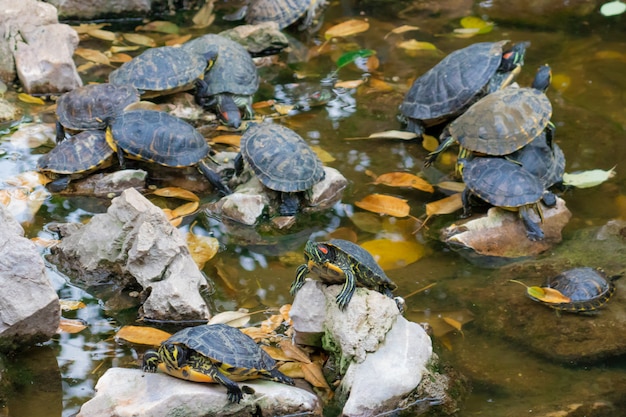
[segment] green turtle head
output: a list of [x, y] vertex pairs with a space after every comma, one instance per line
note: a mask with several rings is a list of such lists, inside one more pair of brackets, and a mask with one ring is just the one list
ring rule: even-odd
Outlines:
[[304, 252], [305, 262], [311, 261], [317, 264], [322, 264], [328, 261], [332, 261], [334, 258], [334, 252], [332, 248], [324, 243], [312, 241], [307, 241]]
[[158, 352], [160, 360], [164, 363], [167, 368], [180, 369], [186, 364], [187, 360], [187, 349], [177, 344], [164, 343], [160, 347]]

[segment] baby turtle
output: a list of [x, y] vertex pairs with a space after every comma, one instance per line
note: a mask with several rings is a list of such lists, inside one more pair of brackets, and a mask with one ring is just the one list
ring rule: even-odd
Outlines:
[[394, 298], [392, 292], [397, 286], [385, 273], [375, 260], [371, 254], [360, 246], [349, 241], [338, 239], [333, 239], [326, 242], [320, 242], [308, 241], [305, 246], [304, 253], [305, 263], [297, 268], [296, 278], [290, 288], [290, 293], [294, 296], [304, 283], [306, 275], [312, 272], [320, 278], [325, 284], [344, 284], [336, 298], [339, 308], [345, 309], [358, 286], [376, 290], [396, 301], [399, 311], [403, 311], [403, 301], [400, 297]]
[[255, 343], [253, 339], [236, 328], [223, 324], [210, 324], [186, 328], [176, 333], [161, 344], [158, 350], [149, 350], [144, 353], [142, 369], [146, 372], [155, 372], [159, 370], [167, 374], [183, 379], [196, 382], [218, 383], [226, 387], [229, 402], [239, 403], [243, 397], [242, 390], [235, 381], [241, 381], [259, 378], [294, 385], [294, 381], [276, 369], [277, 364], [270, 356]]

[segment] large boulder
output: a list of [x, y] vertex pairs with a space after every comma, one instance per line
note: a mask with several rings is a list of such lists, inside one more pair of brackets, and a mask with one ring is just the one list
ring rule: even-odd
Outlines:
[[139, 297], [145, 300], [140, 313], [145, 318], [157, 320], [193, 320], [210, 318], [210, 311], [202, 294], [207, 292], [209, 283], [192, 259], [185, 240], [176, 228], [171, 225], [162, 211], [132, 187], [113, 200], [107, 212], [96, 215], [85, 225], [64, 228], [66, 235], [54, 249], [49, 259], [72, 279], [85, 287], [90, 288], [114, 282], [120, 291], [133, 290], [139, 285], [142, 291]]
[[2, 233], [0, 237], [0, 286], [3, 290], [0, 294], [0, 350], [10, 350], [47, 341], [55, 334], [59, 324], [60, 316], [60, 308], [59, 299], [54, 289], [49, 282], [43, 260], [36, 247], [31, 241], [25, 238], [23, 229], [9, 214], [4, 206], [0, 203], [0, 229]]

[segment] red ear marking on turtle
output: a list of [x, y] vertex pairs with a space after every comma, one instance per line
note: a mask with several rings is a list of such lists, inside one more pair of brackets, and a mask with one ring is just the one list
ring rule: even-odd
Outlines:
[[323, 245], [318, 245], [318, 249], [325, 255], [329, 253], [329, 248]]

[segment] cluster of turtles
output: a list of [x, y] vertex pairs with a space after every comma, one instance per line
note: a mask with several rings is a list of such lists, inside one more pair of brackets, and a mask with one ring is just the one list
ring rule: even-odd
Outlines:
[[449, 122], [441, 134], [439, 147], [427, 156], [425, 165], [430, 166], [442, 152], [453, 144], [458, 144], [460, 148], [457, 165], [466, 187], [463, 196], [464, 217], [471, 214], [472, 199], [478, 199], [494, 206], [518, 211], [531, 241], [541, 240], [545, 237], [541, 226], [532, 219], [533, 210], [541, 218], [541, 205], [552, 206], [556, 204], [556, 196], [548, 190], [561, 183], [565, 167], [565, 156], [553, 139], [554, 127], [550, 121], [553, 107], [545, 93], [551, 82], [551, 71], [548, 65], [539, 67], [531, 87], [522, 88], [511, 84], [523, 65], [527, 43], [521, 42], [506, 50], [507, 41], [477, 43], [452, 53], [414, 82], [400, 107], [401, 114], [407, 121], [407, 128], [421, 135], [427, 127]]

